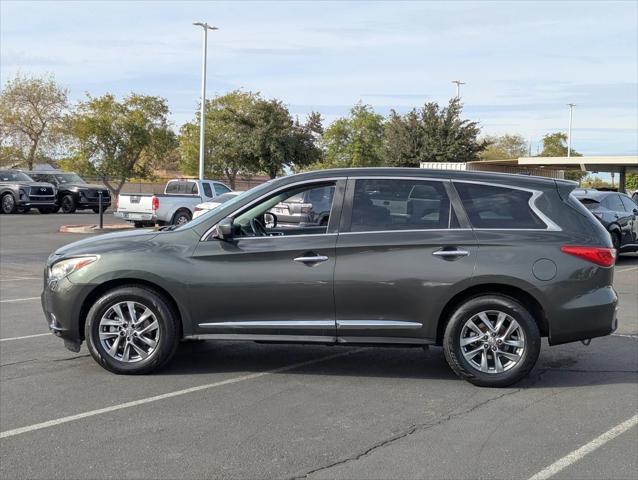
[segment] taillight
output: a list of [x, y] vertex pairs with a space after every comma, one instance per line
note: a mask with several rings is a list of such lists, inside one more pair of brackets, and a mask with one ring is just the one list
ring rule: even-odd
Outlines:
[[575, 256], [598, 265], [605, 267], [610, 267], [614, 265], [617, 253], [614, 248], [599, 247], [579, 246], [563, 245], [560, 250], [564, 253]]
[[301, 209], [300, 210], [302, 214], [310, 214], [312, 211], [312, 207], [301, 207]]
[[158, 210], [159, 208], [159, 198], [155, 196], [153, 196], [152, 199], [152, 209], [154, 210]]

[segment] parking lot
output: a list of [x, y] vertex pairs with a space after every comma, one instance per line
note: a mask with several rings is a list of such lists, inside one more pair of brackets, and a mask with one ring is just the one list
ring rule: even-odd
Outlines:
[[[634, 417], [638, 411], [638, 255], [623, 255], [617, 262], [614, 285], [620, 297], [619, 328], [613, 336], [594, 339], [589, 347], [579, 343], [550, 347], [545, 343], [537, 366], [527, 379], [510, 389], [483, 389], [458, 379], [447, 366], [441, 348], [366, 348], [199, 342], [182, 344], [173, 362], [159, 373], [147, 376], [116, 376], [102, 369], [90, 358], [85, 346], [78, 354], [66, 350], [60, 340], [47, 333], [39, 301], [43, 263], [53, 249], [86, 236], [56, 233], [61, 224], [98, 223], [93, 213], [70, 215], [0, 215], [0, 473], [2, 478], [432, 478], [579, 478], [635, 479], [638, 475], [638, 428]], [[115, 221], [107, 214], [106, 224]]]

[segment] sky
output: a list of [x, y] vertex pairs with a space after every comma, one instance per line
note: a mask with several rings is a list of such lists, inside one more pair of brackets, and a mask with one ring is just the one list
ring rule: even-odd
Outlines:
[[479, 121], [484, 134], [518, 133], [530, 140], [534, 154], [544, 133], [568, 130], [568, 103], [574, 103], [573, 148], [587, 155], [638, 155], [638, 1], [569, 2], [461, 1], [433, 2], [315, 2], [307, 1], [287, 2], [57, 1], [28, 2], [0, 0], [0, 83], [18, 74], [53, 74], [60, 85], [69, 89], [72, 101], [81, 100], [87, 92], [97, 96], [109, 92], [122, 96], [132, 92], [162, 96], [168, 100], [175, 129], [193, 118], [200, 96], [202, 41], [201, 29], [191, 23], [202, 20], [220, 28], [209, 34], [207, 97], [237, 89], [256, 91], [269, 98], [279, 98], [302, 120], [309, 111], [321, 111], [326, 123], [346, 114], [360, 100], [385, 116], [392, 108], [402, 113], [431, 101], [446, 103], [457, 91], [451, 80], [464, 80], [461, 92], [465, 117]]

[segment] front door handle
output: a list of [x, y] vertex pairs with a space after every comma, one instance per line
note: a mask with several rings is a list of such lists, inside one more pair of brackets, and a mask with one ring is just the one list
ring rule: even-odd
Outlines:
[[455, 249], [453, 250], [439, 250], [432, 253], [433, 256], [441, 257], [445, 258], [464, 257], [469, 255], [470, 253], [468, 251], [459, 249]]
[[306, 256], [302, 256], [294, 258], [293, 261], [300, 263], [309, 264], [315, 264], [324, 262], [328, 260], [328, 257], [323, 255], [308, 255]]

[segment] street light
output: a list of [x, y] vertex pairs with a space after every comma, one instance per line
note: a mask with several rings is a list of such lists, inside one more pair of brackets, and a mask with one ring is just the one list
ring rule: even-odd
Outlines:
[[569, 107], [569, 118], [568, 139], [568, 147], [567, 158], [571, 157], [571, 139], [572, 127], [573, 109], [576, 105], [577, 104], [570, 103], [566, 105], [570, 106]]
[[450, 83], [452, 83], [456, 84], [457, 93], [456, 94], [456, 98], [459, 99], [460, 97], [460, 86], [465, 84], [466, 83], [459, 80], [455, 80]]
[[199, 161], [199, 179], [203, 181], [204, 177], [205, 125], [205, 110], [206, 88], [207, 51], [207, 36], [208, 30], [217, 30], [219, 29], [204, 22], [194, 22], [193, 25], [202, 27], [203, 33], [203, 45], [202, 68], [201, 96], [200, 117], [200, 138]]

